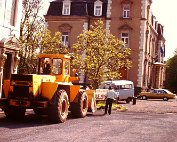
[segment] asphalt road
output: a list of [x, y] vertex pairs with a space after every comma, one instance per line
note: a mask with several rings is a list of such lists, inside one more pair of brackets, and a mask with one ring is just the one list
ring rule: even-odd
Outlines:
[[4, 114], [0, 110], [0, 142], [64, 142], [177, 142], [177, 101], [173, 100], [166, 102], [159, 100], [138, 100], [136, 105], [120, 103], [119, 105], [127, 106], [127, 110], [123, 112], [114, 109], [111, 115], [103, 115], [104, 110], [99, 110], [93, 114], [88, 114], [87, 117], [78, 119], [68, 118], [65, 123], [57, 124], [50, 124], [47, 119], [47, 117], [40, 117], [33, 114], [33, 111], [27, 110], [26, 116], [24, 120], [18, 121], [9, 121], [6, 119]]

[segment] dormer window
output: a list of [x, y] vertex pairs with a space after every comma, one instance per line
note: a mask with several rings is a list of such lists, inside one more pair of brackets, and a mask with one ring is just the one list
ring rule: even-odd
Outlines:
[[122, 10], [122, 18], [125, 19], [131, 19], [132, 14], [131, 16], [131, 10], [133, 2], [132, 1], [134, 0], [122, 0], [121, 4]]
[[100, 0], [96, 0], [98, 1], [95, 1], [94, 6], [94, 16], [102, 16], [102, 2]]
[[64, 0], [63, 3], [63, 7], [62, 14], [65, 15], [70, 15], [71, 3], [71, 1], [69, 0]]

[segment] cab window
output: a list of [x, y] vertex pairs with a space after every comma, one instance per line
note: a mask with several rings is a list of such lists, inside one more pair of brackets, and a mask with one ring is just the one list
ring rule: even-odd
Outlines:
[[65, 68], [64, 66], [65, 70], [65, 75], [69, 75], [69, 61], [65, 61]]
[[52, 70], [52, 74], [60, 74], [58, 75], [62, 74], [62, 59], [53, 59]]

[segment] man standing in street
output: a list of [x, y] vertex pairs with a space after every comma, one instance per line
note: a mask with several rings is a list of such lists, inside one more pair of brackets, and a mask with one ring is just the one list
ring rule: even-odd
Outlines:
[[105, 113], [106, 115], [108, 110], [108, 114], [110, 115], [111, 114], [112, 104], [114, 99], [117, 98], [117, 95], [115, 91], [113, 90], [112, 89], [110, 85], [109, 88], [109, 89], [107, 93], [106, 100]]

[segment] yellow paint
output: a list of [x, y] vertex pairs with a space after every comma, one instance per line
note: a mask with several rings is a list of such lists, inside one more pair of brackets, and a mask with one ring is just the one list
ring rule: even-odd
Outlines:
[[78, 80], [78, 77], [69, 77], [69, 82], [72, 82]]
[[63, 75], [57, 75], [56, 78], [56, 82], [61, 82], [62, 81]]
[[[33, 83], [33, 89], [32, 87], [33, 90], [32, 91], [34, 96], [37, 96], [39, 91], [40, 94], [39, 89], [40, 91], [41, 82], [42, 78], [41, 80], [41, 76], [33, 75], [33, 80], [32, 85]], [[31, 92], [31, 90], [28, 91]], [[30, 89], [30, 88], [29, 87], [29, 89]]]
[[41, 90], [42, 87], [41, 86], [42, 82], [55, 82], [56, 78], [55, 76], [47, 75], [33, 75], [33, 95], [36, 96], [39, 94], [41, 94], [42, 88]]
[[86, 90], [86, 91], [88, 98], [88, 102], [91, 103], [92, 101], [92, 97], [93, 99], [95, 90]]
[[73, 102], [77, 95], [80, 89], [80, 86], [72, 85], [70, 87], [70, 102]]
[[43, 82], [41, 86], [42, 86], [42, 96], [50, 100], [52, 98], [58, 87], [58, 83], [54, 82]]

